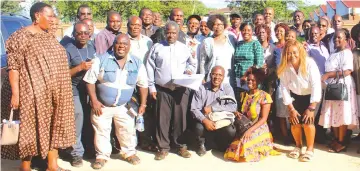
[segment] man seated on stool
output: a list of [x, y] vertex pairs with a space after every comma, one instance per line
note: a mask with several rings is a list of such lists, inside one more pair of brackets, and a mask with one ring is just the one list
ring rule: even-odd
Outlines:
[[191, 112], [197, 121], [194, 124], [194, 131], [197, 137], [197, 140], [199, 147], [196, 153], [200, 156], [206, 155], [205, 140], [210, 141], [214, 141], [220, 151], [224, 151], [229, 146], [235, 136], [236, 130], [232, 123], [228, 126], [216, 129], [215, 122], [212, 121], [206, 116], [213, 112], [221, 112], [225, 111], [230, 112], [235, 112], [237, 108], [236, 102], [230, 101], [226, 101], [226, 103], [221, 102], [214, 105], [209, 105], [213, 102], [218, 98], [224, 96], [229, 96], [235, 98], [233, 88], [227, 83], [223, 83], [224, 75], [225, 71], [223, 67], [219, 66], [214, 66], [211, 71], [211, 81], [207, 82], [200, 87], [198, 91], [194, 94], [191, 105]]

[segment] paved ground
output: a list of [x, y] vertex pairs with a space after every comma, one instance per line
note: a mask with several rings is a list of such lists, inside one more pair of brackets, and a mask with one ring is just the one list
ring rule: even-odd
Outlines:
[[[215, 151], [209, 151], [205, 156], [201, 157], [197, 156], [195, 152], [191, 150], [192, 157], [188, 159], [184, 159], [173, 153], [170, 153], [166, 159], [162, 161], [154, 161], [154, 154], [146, 152], [140, 151], [138, 153], [142, 163], [136, 166], [131, 165], [124, 161], [117, 155], [112, 155], [112, 159], [108, 162], [102, 170], [105, 171], [182, 171], [190, 171], [194, 170], [199, 171], [260, 171], [268, 170], [285, 171], [360, 171], [360, 154], [356, 154], [356, 148], [360, 146], [360, 142], [357, 142], [350, 145], [347, 152], [338, 154], [330, 153], [325, 150], [327, 150], [324, 145], [317, 145], [316, 147], [314, 160], [308, 163], [299, 162], [298, 160], [291, 159], [286, 156], [287, 151], [292, 149], [294, 147], [288, 146], [275, 145], [280, 149], [282, 149], [283, 154], [279, 156], [271, 156], [257, 163], [237, 163], [223, 160], [222, 153]], [[72, 168], [70, 164], [62, 160], [59, 160], [59, 164], [63, 167], [75, 171], [92, 171], [91, 164], [94, 160], [86, 161], [85, 160], [83, 168]], [[1, 171], [18, 171], [19, 161], [1, 160]]]

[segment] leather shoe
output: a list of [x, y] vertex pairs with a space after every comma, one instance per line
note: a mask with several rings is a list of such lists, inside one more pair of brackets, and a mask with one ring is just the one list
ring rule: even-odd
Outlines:
[[204, 156], [206, 153], [207, 152], [205, 146], [204, 145], [200, 145], [197, 151], [195, 152], [200, 156]]

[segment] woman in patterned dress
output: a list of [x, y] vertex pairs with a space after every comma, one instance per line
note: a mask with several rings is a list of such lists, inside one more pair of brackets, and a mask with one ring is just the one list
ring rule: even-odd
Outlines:
[[20, 131], [18, 144], [9, 146], [2, 146], [1, 153], [2, 158], [9, 159], [22, 159], [20, 171], [30, 171], [31, 157], [39, 155], [43, 158], [48, 157], [48, 171], [64, 171], [57, 165], [58, 153], [57, 149], [64, 148], [72, 146], [75, 142], [74, 107], [72, 97], [72, 89], [66, 53], [65, 49], [59, 44], [53, 35], [47, 32], [50, 26], [50, 23], [54, 21], [54, 13], [52, 8], [47, 4], [39, 2], [33, 5], [30, 10], [30, 14], [33, 24], [14, 32], [6, 42], [6, 50], [8, 57], [8, 70], [9, 74], [2, 87], [1, 108], [1, 119], [8, 118], [11, 108], [15, 109], [14, 114], [15, 119], [20, 119]]
[[340, 29], [335, 32], [334, 37], [334, 42], [336, 49], [335, 53], [331, 54], [327, 60], [325, 64], [325, 73], [322, 77], [322, 81], [328, 83], [333, 83], [337, 76], [336, 75], [338, 74], [340, 78], [345, 78], [338, 81], [346, 85], [348, 93], [348, 101], [332, 100], [326, 100], [324, 99], [320, 117], [319, 124], [325, 128], [329, 128], [332, 127], [334, 133], [335, 139], [330, 143], [330, 147], [329, 151], [338, 153], [346, 150], [347, 146], [345, 140], [347, 129], [353, 129], [359, 126], [358, 117], [358, 108], [357, 103], [356, 88], [354, 80], [351, 75], [354, 69], [353, 64], [353, 55], [350, 49], [346, 48], [347, 42], [350, 38], [348, 30], [344, 29]]
[[241, 113], [236, 111], [235, 115], [238, 117], [247, 117], [254, 122], [252, 126], [243, 134], [243, 136], [238, 138], [233, 141], [226, 151], [224, 155], [224, 159], [231, 160], [241, 162], [256, 162], [262, 159], [267, 156], [272, 155], [276, 155], [280, 154], [273, 149], [273, 139], [266, 121], [268, 117], [271, 106], [272, 100], [270, 95], [264, 91], [260, 90], [258, 86], [265, 78], [265, 73], [263, 69], [257, 69], [256, 67], [252, 67], [245, 73], [244, 77], [246, 78], [249, 89], [249, 92], [245, 95], [241, 109]]

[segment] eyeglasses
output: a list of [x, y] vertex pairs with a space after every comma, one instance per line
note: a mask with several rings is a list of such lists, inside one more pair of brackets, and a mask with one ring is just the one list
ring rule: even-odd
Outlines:
[[79, 36], [82, 35], [89, 35], [91, 33], [89, 32], [75, 32], [77, 36], [78, 34]]
[[224, 25], [224, 24], [214, 24], [213, 27], [225, 26]]

